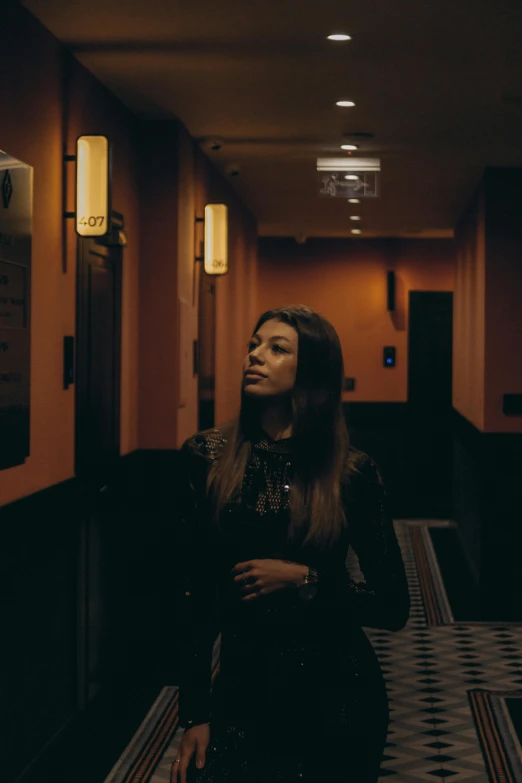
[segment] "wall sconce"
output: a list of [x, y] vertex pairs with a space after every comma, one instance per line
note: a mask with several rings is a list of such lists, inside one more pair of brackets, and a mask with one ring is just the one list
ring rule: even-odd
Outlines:
[[106, 136], [98, 135], [79, 136], [76, 143], [76, 156], [66, 155], [65, 162], [76, 161], [75, 204], [75, 213], [64, 212], [66, 218], [75, 218], [75, 225], [76, 233], [82, 237], [102, 237], [107, 235], [111, 229], [110, 213], [111, 166], [109, 142]]
[[109, 231], [110, 201], [110, 166], [109, 143], [106, 136], [81, 136], [77, 139], [76, 150], [76, 231], [78, 235], [85, 237], [95, 237], [104, 236]]
[[204, 263], [204, 269], [207, 274], [212, 275], [221, 275], [228, 272], [228, 209], [226, 205], [222, 204], [207, 204], [205, 208]]

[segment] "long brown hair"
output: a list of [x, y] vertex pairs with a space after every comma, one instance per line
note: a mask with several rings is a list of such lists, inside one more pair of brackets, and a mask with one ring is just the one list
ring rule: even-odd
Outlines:
[[[344, 369], [341, 345], [335, 329], [326, 319], [306, 306], [300, 305], [269, 310], [263, 313], [257, 321], [253, 334], [267, 321], [273, 319], [281, 321], [295, 328], [298, 334], [298, 358], [295, 384], [290, 397], [292, 417], [292, 453], [293, 477], [290, 495], [290, 525], [288, 533], [289, 540], [301, 539], [304, 544], [312, 542], [325, 549], [335, 543], [346, 523], [341, 497], [341, 482], [346, 479], [349, 439], [342, 408], [342, 394]], [[259, 431], [260, 405], [242, 391], [239, 415], [219, 428], [226, 440], [221, 456], [213, 462], [208, 479], [208, 489], [212, 497], [215, 519], [218, 525], [221, 512], [228, 502], [240, 495], [245, 470], [252, 453], [252, 440]]]

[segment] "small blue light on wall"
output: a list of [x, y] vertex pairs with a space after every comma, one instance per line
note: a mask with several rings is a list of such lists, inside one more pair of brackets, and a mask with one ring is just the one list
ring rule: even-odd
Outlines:
[[396, 359], [396, 348], [393, 346], [385, 346], [383, 350], [383, 365], [386, 367], [394, 367]]

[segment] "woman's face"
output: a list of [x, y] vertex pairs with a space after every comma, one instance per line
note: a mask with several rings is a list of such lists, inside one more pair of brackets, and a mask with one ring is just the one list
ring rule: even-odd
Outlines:
[[265, 322], [252, 337], [243, 364], [243, 388], [246, 395], [262, 398], [287, 394], [293, 389], [296, 377], [298, 354], [298, 335], [296, 330], [290, 325], [275, 319]]

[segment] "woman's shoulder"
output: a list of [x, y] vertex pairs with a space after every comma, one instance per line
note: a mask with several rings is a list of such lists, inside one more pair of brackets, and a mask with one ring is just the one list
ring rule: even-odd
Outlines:
[[375, 463], [371, 456], [351, 445], [350, 445], [347, 451], [346, 464], [346, 472], [349, 474], [353, 474], [366, 473]]
[[199, 432], [193, 435], [186, 440], [181, 447], [181, 451], [191, 456], [199, 457], [208, 461], [212, 461], [220, 455], [227, 440], [221, 428], [217, 427], [213, 427]]
[[344, 484], [363, 487], [374, 483], [378, 484], [382, 483], [381, 475], [377, 464], [373, 458], [368, 454], [350, 445], [348, 449], [345, 464], [345, 468], [342, 480]]

